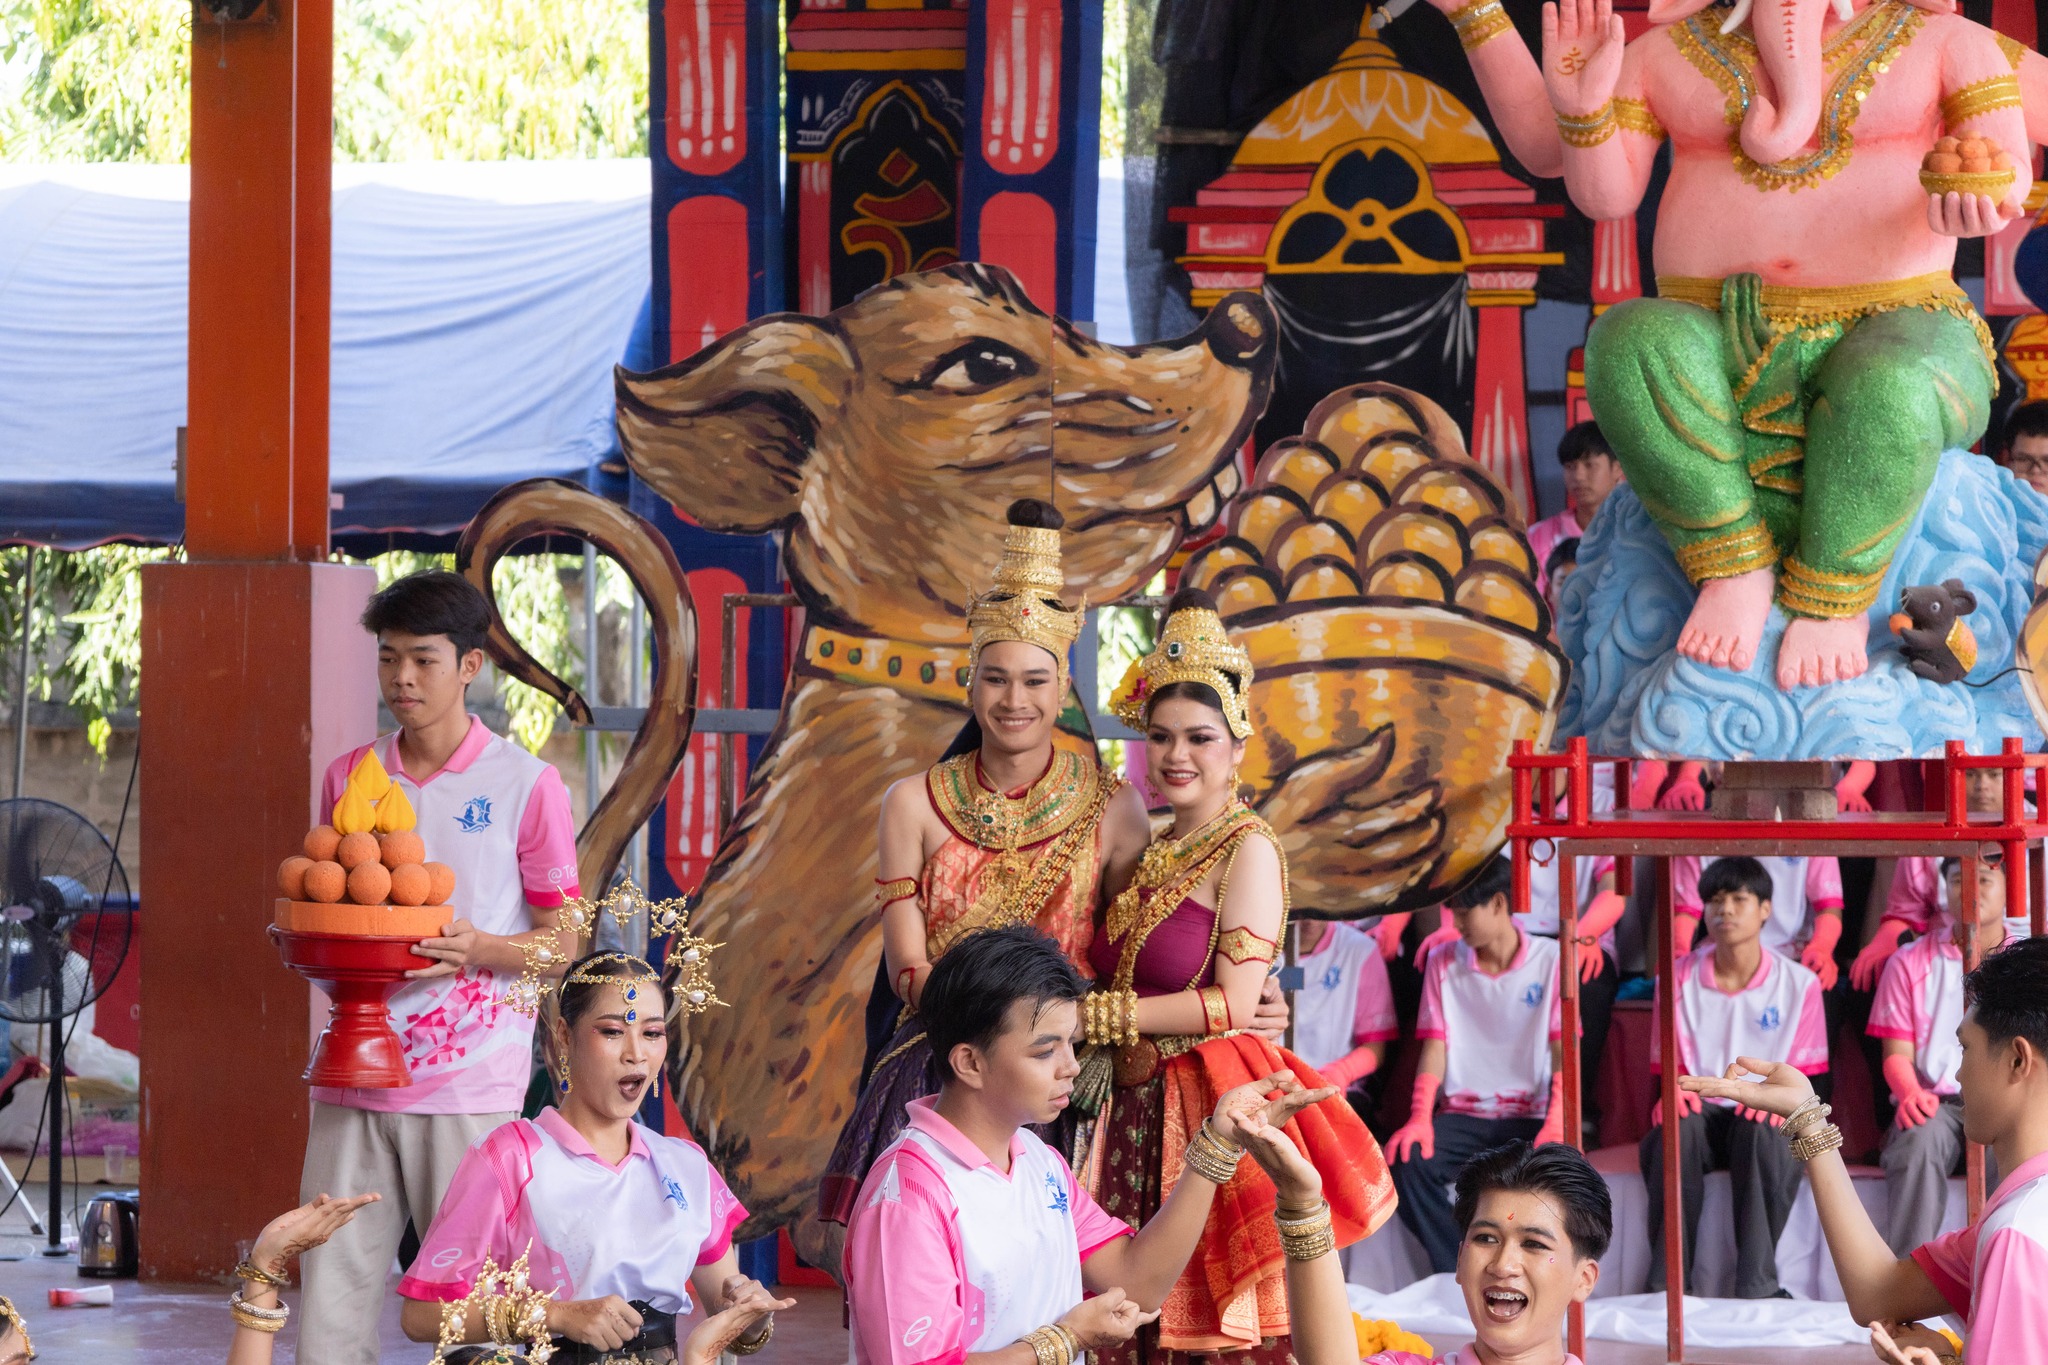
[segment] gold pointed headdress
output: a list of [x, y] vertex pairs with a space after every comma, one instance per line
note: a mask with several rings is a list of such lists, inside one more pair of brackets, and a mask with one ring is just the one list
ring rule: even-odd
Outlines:
[[1065, 521], [1051, 505], [1034, 499], [1020, 499], [1010, 506], [1005, 547], [990, 590], [974, 598], [967, 607], [970, 630], [969, 664], [972, 669], [985, 645], [1002, 641], [1017, 641], [1041, 647], [1053, 655], [1058, 665], [1058, 691], [1064, 696], [1068, 683], [1068, 652], [1081, 633], [1085, 617], [1086, 600], [1071, 609], [1060, 600], [1065, 581], [1061, 556], [1061, 528]]
[[1134, 662], [1110, 703], [1117, 717], [1134, 728], [1144, 727], [1149, 700], [1174, 682], [1200, 683], [1216, 693], [1231, 733], [1241, 741], [1251, 734], [1246, 698], [1254, 674], [1249, 652], [1232, 642], [1209, 595], [1189, 589], [1175, 596], [1155, 650]]

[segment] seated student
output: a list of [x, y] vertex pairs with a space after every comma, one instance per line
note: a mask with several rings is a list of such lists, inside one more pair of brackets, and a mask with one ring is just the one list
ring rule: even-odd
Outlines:
[[1840, 1151], [1843, 1136], [1797, 1067], [1752, 1056], [1737, 1056], [1720, 1076], [1691, 1074], [1680, 1081], [1686, 1091], [1771, 1114], [1799, 1160], [1805, 1161], [1819, 1220], [1850, 1311], [1858, 1323], [1882, 1325], [1889, 1337], [1898, 1323], [1953, 1314], [1967, 1319], [1964, 1365], [2044, 1365], [2048, 1357], [2048, 1133], [2048, 937], [2011, 941], [1990, 954], [1963, 981], [1965, 1013], [1957, 1031], [1962, 1053], [1957, 1069], [1966, 1139], [1983, 1144], [2003, 1175], [1974, 1224], [1936, 1238], [1902, 1259], [1892, 1252], [1857, 1195]]
[[[1962, 1056], [1956, 1032], [1963, 1015], [1963, 925], [1954, 920], [1950, 931], [1925, 934], [1886, 960], [1871, 1012], [1867, 1033], [1883, 1040], [1883, 1073], [1898, 1111], [1884, 1135], [1881, 1160], [1889, 1194], [1888, 1241], [1895, 1255], [1904, 1256], [1937, 1236], [1947, 1204], [1947, 1177], [1963, 1170], [1965, 1147], [1957, 1070]], [[1989, 954], [2007, 939], [2003, 870], [1986, 859], [1977, 865], [1978, 951]], [[1951, 905], [1960, 905], [1962, 865], [1960, 859], [1941, 860]], [[1987, 1155], [1985, 1184], [1996, 1187], [1995, 1169]]]
[[1293, 995], [1296, 1055], [1313, 1067], [1326, 1083], [1343, 1091], [1377, 1072], [1384, 1060], [1387, 1041], [1399, 1037], [1399, 1026], [1385, 966], [1372, 936], [1348, 923], [1303, 918], [1296, 922], [1297, 962], [1304, 974], [1302, 988]]
[[[1904, 935], [1944, 932], [1951, 903], [1946, 894], [1946, 877], [1939, 860], [1928, 855], [1896, 858], [1893, 876], [1879, 924], [1851, 966], [1851, 985], [1859, 990], [1874, 990], [1886, 959], [1896, 952]], [[1973, 769], [1966, 774], [1966, 808], [1971, 815], [2002, 812], [2003, 778], [1997, 770]]]
[[1243, 1124], [1253, 1115], [1279, 1126], [1335, 1090], [1307, 1090], [1285, 1071], [1223, 1093], [1210, 1117], [1188, 1137], [1184, 1169], [1155, 1216], [1138, 1231], [1104, 1212], [1075, 1179], [1065, 1161], [1026, 1127], [1058, 1119], [1081, 1069], [1075, 1055], [1087, 985], [1053, 940], [1026, 926], [971, 935], [943, 956], [925, 983], [919, 1005], [943, 1079], [938, 1096], [910, 1102], [908, 1127], [868, 1171], [848, 1228], [844, 1265], [856, 1365], [955, 1365], [978, 1357], [982, 1365], [1033, 1365], [1123, 1343], [1154, 1318], [1195, 1248], [1218, 1188], [1237, 1169]]
[[[1513, 1141], [1475, 1156], [1458, 1173], [1453, 1214], [1460, 1232], [1455, 1273], [1477, 1340], [1460, 1351], [1444, 1350], [1433, 1363], [1410, 1351], [1379, 1351], [1365, 1365], [1580, 1365], [1565, 1348], [1564, 1328], [1569, 1306], [1592, 1295], [1612, 1232], [1611, 1196], [1603, 1178], [1579, 1150], [1561, 1143], [1539, 1146]], [[1356, 1365], [1357, 1345], [1343, 1272], [1328, 1235], [1329, 1215], [1320, 1175], [1284, 1135], [1255, 1114], [1247, 1126], [1247, 1148], [1275, 1183], [1278, 1194], [1276, 1221], [1286, 1258], [1294, 1358], [1302, 1365]]]
[[[1759, 864], [1770, 878], [1772, 911], [1762, 938], [1765, 947], [1801, 963], [1819, 978], [1824, 991], [1832, 988], [1839, 974], [1833, 954], [1843, 932], [1843, 897], [1839, 862], [1832, 856], [1802, 857], [1768, 856], [1750, 860]], [[1695, 856], [1673, 858], [1671, 871], [1677, 919], [1673, 935], [1674, 953], [1688, 952], [1701, 915], [1706, 893], [1694, 889], [1701, 884], [1701, 860]]]
[[[669, 996], [658, 972], [637, 956], [604, 950], [574, 961], [562, 981], [552, 1043], [561, 1067], [558, 1106], [499, 1126], [467, 1149], [408, 1274], [399, 1283], [402, 1328], [412, 1341], [436, 1341], [445, 1305], [468, 1296], [487, 1255], [502, 1269], [526, 1255], [532, 1287], [557, 1293], [546, 1309], [548, 1331], [573, 1343], [557, 1355], [568, 1363], [612, 1360], [673, 1361], [678, 1343], [674, 1324], [700, 1302], [719, 1310], [739, 1307], [742, 1332], [728, 1350], [751, 1355], [773, 1334], [773, 1312], [795, 1302], [775, 1299], [739, 1270], [731, 1234], [747, 1215], [698, 1145], [656, 1133], [634, 1121], [644, 1099], [656, 1092], [668, 1049]], [[488, 1341], [483, 1314], [474, 1314], [463, 1340]]]
[[[1438, 945], [1427, 957], [1416, 1036], [1421, 1045], [1410, 1119], [1389, 1141], [1400, 1216], [1428, 1253], [1434, 1272], [1448, 1272], [1457, 1265], [1459, 1238], [1450, 1188], [1458, 1170], [1472, 1156], [1512, 1140], [1556, 1142], [1562, 1134], [1561, 1074], [1555, 1068], [1560, 1022], [1557, 942], [1520, 929], [1507, 907], [1511, 871], [1505, 858], [1497, 858], [1447, 903], [1461, 941]], [[1440, 1088], [1446, 1105], [1442, 1115], [1433, 1113]]]
[[[1680, 959], [1675, 968], [1678, 1059], [1684, 1075], [1718, 1074], [1739, 1055], [1770, 1057], [1810, 1074], [1826, 1071], [1828, 1063], [1822, 994], [1816, 975], [1791, 959], [1764, 950], [1762, 933], [1774, 913], [1771, 878], [1757, 859], [1735, 856], [1710, 863], [1698, 882], [1711, 941]], [[1799, 1168], [1773, 1130], [1775, 1121], [1754, 1109], [1716, 1100], [1706, 1105], [1684, 1090], [1679, 1097], [1686, 1292], [1691, 1292], [1698, 1225], [1707, 1172], [1726, 1168], [1730, 1174], [1737, 1247], [1736, 1298], [1785, 1297], [1777, 1281], [1776, 1247], [1798, 1190]], [[1650, 1290], [1662, 1290], [1666, 1283], [1663, 1228], [1663, 1116], [1660, 1103], [1651, 1131], [1641, 1140], [1640, 1160], [1649, 1198]]]

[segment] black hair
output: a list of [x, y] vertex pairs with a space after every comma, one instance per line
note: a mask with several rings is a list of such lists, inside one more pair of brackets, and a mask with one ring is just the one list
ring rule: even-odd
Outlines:
[[426, 570], [399, 578], [370, 597], [359, 623], [374, 636], [392, 630], [415, 636], [444, 635], [453, 643], [459, 659], [474, 650], [483, 650], [491, 618], [490, 606], [480, 591], [463, 576], [446, 570]]
[[[597, 1005], [599, 992], [610, 982], [639, 974], [639, 964], [620, 961], [612, 949], [586, 954], [571, 964], [557, 993], [558, 1011], [561, 1018], [572, 1029]], [[665, 980], [651, 986], [654, 993], [639, 1009], [640, 1017], [666, 1017], [669, 995]], [[601, 978], [597, 981], [571, 981], [567, 978], [580, 975]], [[651, 989], [646, 985], [640, 985], [639, 990]]]
[[1705, 867], [1701, 874], [1697, 888], [1700, 901], [1705, 906], [1721, 895], [1748, 892], [1761, 902], [1770, 902], [1774, 892], [1774, 885], [1768, 872], [1756, 858], [1747, 856], [1731, 856], [1716, 859]]
[[2048, 436], [2048, 399], [2037, 399], [2020, 403], [2011, 410], [2004, 423], [2000, 445], [2001, 454], [2009, 453], [2017, 438]]
[[1580, 544], [1580, 537], [1568, 537], [1557, 542], [1549, 553], [1544, 566], [1545, 577], [1554, 579], [1562, 566], [1568, 564], [1576, 566]]
[[1557, 448], [1557, 457], [1560, 465], [1567, 466], [1590, 455], [1599, 454], [1613, 458], [1613, 449], [1595, 421], [1587, 420], [1573, 425], [1564, 433]]
[[1510, 895], [1512, 884], [1512, 869], [1508, 856], [1502, 855], [1489, 860], [1472, 879], [1447, 898], [1446, 905], [1455, 910], [1465, 910], [1484, 904], [1496, 896], [1506, 897]]
[[1053, 939], [1029, 926], [1014, 926], [973, 933], [946, 952], [927, 979], [917, 1007], [942, 1078], [954, 1078], [950, 1053], [963, 1042], [988, 1051], [1002, 1032], [1010, 1006], [1019, 1001], [1033, 1002], [1035, 1014], [1057, 1001], [1080, 1001], [1088, 992], [1087, 984]]
[[[1993, 849], [1980, 852], [1978, 860], [1981, 864], [1996, 869], [2002, 870], [2003, 850]], [[1963, 860], [1956, 856], [1944, 856], [1939, 863], [1940, 874], [1945, 879], [1949, 873], [1958, 869]]]
[[[1192, 681], [1170, 683], [1147, 696], [1144, 710], [1148, 722], [1154, 709], [1163, 701], [1178, 699], [1194, 701], [1224, 715], [1222, 700], [1214, 688], [1204, 683]], [[1218, 609], [1216, 601], [1209, 593], [1198, 588], [1183, 587], [1170, 599], [1166, 613], [1167, 617], [1184, 610], [1204, 610], [1215, 613]], [[1238, 686], [1242, 687], [1242, 679], [1228, 674]]]
[[1598, 1260], [1609, 1246], [1612, 1229], [1612, 1199], [1605, 1180], [1578, 1149], [1562, 1142], [1533, 1147], [1527, 1141], [1514, 1141], [1478, 1154], [1461, 1168], [1455, 1182], [1454, 1217], [1462, 1236], [1474, 1218], [1480, 1197], [1489, 1192], [1532, 1193], [1551, 1196], [1564, 1208], [1565, 1232], [1576, 1258]]
[[1050, 503], [1035, 498], [1021, 498], [1012, 502], [1007, 510], [1006, 519], [1009, 525], [1018, 527], [1059, 530], [1065, 527], [1065, 516]]
[[2038, 1052], [2048, 1055], [2048, 937], [2030, 937], [2009, 941], [1984, 956], [1977, 968], [1966, 975], [1964, 982], [1965, 1001], [1994, 1046], [2016, 1038], [2024, 1038]]

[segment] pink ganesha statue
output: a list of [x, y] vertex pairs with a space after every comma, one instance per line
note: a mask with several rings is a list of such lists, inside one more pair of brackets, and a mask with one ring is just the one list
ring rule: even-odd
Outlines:
[[[1901, 539], [1919, 512], [1943, 452], [1968, 447], [1983, 433], [1996, 383], [1990, 332], [1951, 276], [1957, 238], [1994, 234], [2018, 217], [2032, 183], [2022, 84], [2048, 92], [2048, 62], [1934, 0], [1742, 0], [1710, 8], [1703, 0], [1652, 0], [1648, 32], [1628, 43], [1610, 0], [1564, 0], [1544, 6], [1540, 66], [1495, 0], [1443, 1], [1509, 147], [1537, 174], [1562, 174], [1572, 200], [1594, 220], [1628, 217], [1641, 203], [1662, 141], [1672, 153], [1653, 238], [1658, 297], [1621, 302], [1596, 320], [1585, 347], [1587, 395], [1640, 503], [1698, 592], [1675, 649], [1700, 665], [1743, 672], [1755, 661], [1774, 599], [1786, 616], [1774, 670], [1781, 689], [1836, 683], [1865, 673], [1871, 609]], [[1920, 175], [1943, 135], [1985, 143], [1999, 171], [1940, 193]]]

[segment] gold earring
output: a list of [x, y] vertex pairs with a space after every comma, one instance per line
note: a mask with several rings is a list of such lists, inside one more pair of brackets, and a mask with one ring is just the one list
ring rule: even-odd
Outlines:
[[571, 1087], [570, 1064], [566, 1054], [561, 1060], [561, 1078], [559, 1082], [559, 1090], [561, 1095], [566, 1097], [570, 1093]]
[[653, 1081], [652, 1088], [653, 1098], [658, 1101], [660, 1097], [661, 1081], [661, 1070], [658, 1068], [653, 1074]]

